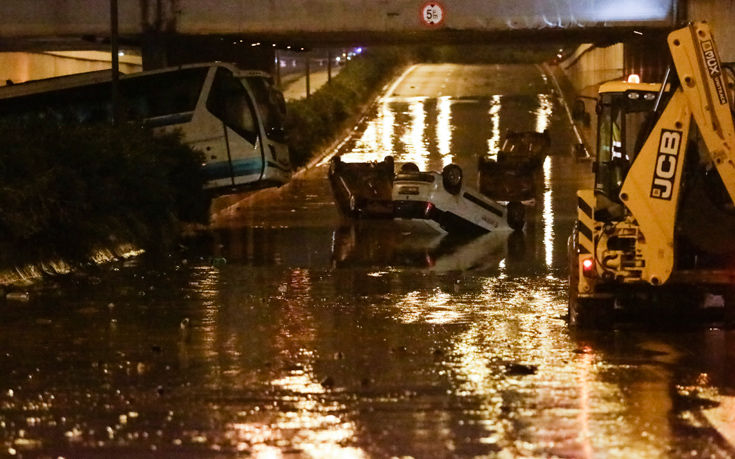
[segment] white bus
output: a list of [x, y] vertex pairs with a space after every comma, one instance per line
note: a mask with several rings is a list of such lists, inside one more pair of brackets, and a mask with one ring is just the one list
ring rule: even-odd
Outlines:
[[[130, 121], [141, 121], [157, 132], [180, 130], [184, 142], [205, 155], [204, 170], [207, 181], [205, 187], [220, 194], [243, 189], [251, 189], [284, 184], [291, 178], [291, 164], [284, 131], [285, 104], [282, 94], [275, 88], [269, 75], [259, 71], [244, 71], [226, 63], [206, 63], [123, 75], [119, 77], [120, 118]], [[0, 118], [41, 118], [63, 123], [109, 122], [112, 118], [111, 89], [112, 71], [97, 71], [0, 87]]]

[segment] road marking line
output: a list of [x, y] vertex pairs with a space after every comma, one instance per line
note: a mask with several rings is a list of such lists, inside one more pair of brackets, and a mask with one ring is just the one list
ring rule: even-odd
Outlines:
[[725, 440], [730, 446], [735, 446], [735, 397], [722, 396], [717, 407], [708, 409], [702, 411], [706, 419]]
[[393, 83], [381, 98], [382, 99], [388, 98], [394, 91], [397, 87], [408, 75], [411, 72], [416, 68], [418, 64], [414, 64], [407, 69], [406, 69], [402, 75], [397, 79]]
[[[553, 82], [558, 95], [560, 101], [567, 114], [570, 123], [577, 139], [579, 143], [584, 144], [584, 142], [573, 119], [571, 112], [567, 104], [560, 86], [554, 74], [551, 70], [545, 72], [537, 63], [536, 66], [540, 72], [546, 74], [550, 77]], [[587, 154], [586, 147], [584, 152]]]

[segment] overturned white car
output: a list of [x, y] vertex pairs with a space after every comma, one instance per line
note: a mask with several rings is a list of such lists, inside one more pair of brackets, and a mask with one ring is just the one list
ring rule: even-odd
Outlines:
[[430, 225], [439, 232], [457, 233], [476, 235], [498, 230], [521, 230], [525, 223], [525, 209], [521, 203], [510, 203], [506, 206], [486, 197], [477, 191], [470, 189], [463, 184], [463, 174], [461, 168], [453, 163], [445, 166], [442, 172], [421, 172], [414, 163], [405, 163], [394, 179], [392, 191], [393, 211], [394, 219], [423, 222]]

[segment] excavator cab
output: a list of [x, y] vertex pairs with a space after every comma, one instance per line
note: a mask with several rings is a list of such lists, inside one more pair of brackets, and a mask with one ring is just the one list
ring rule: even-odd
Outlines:
[[595, 164], [595, 192], [603, 202], [607, 200], [620, 204], [619, 192], [628, 169], [640, 147], [641, 132], [646, 124], [646, 119], [652, 112], [659, 92], [660, 84], [618, 82], [606, 82], [600, 86], [597, 109], [598, 119], [597, 157]]

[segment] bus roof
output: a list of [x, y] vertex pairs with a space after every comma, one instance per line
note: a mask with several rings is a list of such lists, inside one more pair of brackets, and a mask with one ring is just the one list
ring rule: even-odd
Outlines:
[[[0, 100], [52, 91], [108, 82], [112, 80], [112, 71], [108, 69], [36, 80], [0, 87]], [[209, 62], [183, 65], [127, 74], [119, 73], [121, 79], [130, 79], [144, 76], [178, 71], [186, 69], [205, 68], [216, 66], [227, 68], [237, 75], [241, 75], [242, 71], [233, 64], [221, 62]]]
[[29, 81], [0, 87], [0, 99], [5, 99], [54, 90], [70, 88], [78, 86], [103, 82], [112, 80], [112, 71], [108, 69], [49, 78]]

